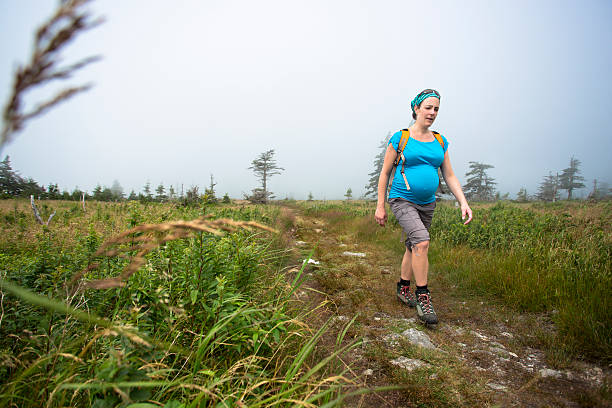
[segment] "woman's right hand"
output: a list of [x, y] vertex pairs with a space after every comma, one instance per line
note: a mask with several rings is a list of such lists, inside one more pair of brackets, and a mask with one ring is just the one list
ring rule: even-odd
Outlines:
[[381, 207], [382, 206], [377, 206], [375, 213], [375, 219], [376, 221], [379, 225], [384, 227], [387, 219], [387, 214], [384, 205]]

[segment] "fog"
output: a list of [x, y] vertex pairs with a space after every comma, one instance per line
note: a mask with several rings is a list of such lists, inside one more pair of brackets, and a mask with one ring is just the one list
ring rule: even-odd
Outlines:
[[[462, 184], [471, 160], [495, 165], [489, 172], [501, 193], [515, 194], [524, 186], [533, 195], [544, 176], [567, 168], [572, 155], [580, 160], [586, 187], [573, 195], [587, 196], [594, 178], [611, 183], [612, 126], [610, 122], [612, 85], [612, 3], [608, 1], [436, 1], [189, 1], [173, 2], [100, 0], [89, 6], [95, 16], [105, 16], [106, 23], [79, 36], [62, 54], [66, 65], [92, 55], [104, 56], [62, 85], [94, 82], [94, 87], [31, 121], [1, 153], [10, 156], [13, 168], [43, 184], [58, 183], [61, 190], [79, 188], [90, 191], [98, 184], [109, 186], [118, 179], [126, 193], [141, 191], [145, 183], [204, 188], [214, 174], [217, 194], [240, 198], [259, 184], [249, 167], [259, 153], [274, 148], [277, 162], [285, 171], [269, 180], [269, 188], [280, 198], [304, 199], [311, 191], [315, 199], [341, 199], [349, 187], [356, 198], [364, 192], [380, 142], [390, 133], [409, 125], [411, 99], [423, 88], [435, 88], [442, 94], [440, 113], [433, 127], [449, 140], [449, 156]], [[58, 2], [47, 0], [0, 0], [0, 101], [6, 102], [16, 66], [28, 60], [36, 27], [52, 14]], [[32, 105], [53, 91], [42, 89], [27, 96]]]

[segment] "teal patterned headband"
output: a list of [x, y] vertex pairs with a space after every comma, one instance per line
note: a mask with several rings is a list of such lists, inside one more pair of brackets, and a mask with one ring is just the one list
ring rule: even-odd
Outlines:
[[426, 90], [417, 95], [411, 102], [411, 107], [413, 112], [415, 112], [415, 108], [420, 105], [423, 101], [424, 100], [430, 97], [435, 97], [439, 99], [440, 99], [440, 96], [438, 92], [434, 90]]

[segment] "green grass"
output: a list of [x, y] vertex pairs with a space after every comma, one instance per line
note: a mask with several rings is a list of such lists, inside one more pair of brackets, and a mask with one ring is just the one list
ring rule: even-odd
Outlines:
[[[439, 203], [431, 227], [430, 261], [433, 269], [463, 293], [494, 298], [518, 312], [546, 313], [552, 316], [558, 331], [550, 334], [544, 342], [549, 352], [567, 356], [581, 356], [609, 363], [612, 353], [612, 306], [610, 302], [612, 290], [612, 203], [561, 202], [548, 205], [543, 203], [525, 204], [500, 203], [474, 205], [474, 220], [467, 226], [462, 224], [458, 208], [446, 203]], [[353, 203], [305, 204], [309, 213], [323, 218], [336, 230], [355, 235], [361, 243], [376, 243], [402, 256], [404, 249], [399, 243], [401, 234], [395, 218], [389, 213], [390, 228], [379, 228], [373, 220], [375, 203]], [[325, 280], [334, 280], [332, 275]]]
[[[338, 357], [355, 346], [342, 341], [323, 359], [314, 358], [313, 351], [326, 328], [310, 329], [306, 323], [310, 311], [301, 310], [290, 297], [301, 279], [290, 280], [282, 273], [291, 258], [285, 249], [284, 232], [274, 234], [242, 230], [219, 236], [196, 232], [192, 237], [168, 241], [148, 252], [145, 263], [122, 287], [102, 290], [81, 290], [72, 295], [67, 284], [73, 274], [96, 262], [100, 265], [85, 275], [87, 280], [118, 276], [130, 259], [96, 256], [96, 251], [103, 242], [120, 232], [140, 224], [207, 216], [257, 221], [285, 230], [292, 225], [291, 219], [276, 206], [213, 206], [193, 208], [162, 204], [118, 203], [89, 203], [86, 214], [73, 202], [45, 202], [41, 207], [43, 213], [58, 210], [49, 228], [34, 224], [25, 201], [2, 201], [0, 205], [0, 223], [4, 232], [0, 238], [0, 276], [3, 313], [0, 328], [0, 405], [26, 407], [92, 406], [96, 407], [137, 406], [195, 407], [293, 406], [297, 400], [318, 406], [341, 404], [348, 381], [344, 376], [347, 368], [337, 364]], [[128, 242], [121, 252], [135, 256]]]

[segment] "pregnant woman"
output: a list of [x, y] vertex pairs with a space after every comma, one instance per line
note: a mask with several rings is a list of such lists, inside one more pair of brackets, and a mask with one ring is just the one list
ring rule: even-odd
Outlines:
[[[405, 243], [406, 248], [401, 265], [401, 276], [396, 288], [397, 296], [403, 303], [411, 307], [416, 307], [418, 318], [427, 324], [436, 324], [438, 320], [427, 285], [429, 264], [428, 260], [429, 230], [436, 205], [435, 193], [439, 185], [438, 168], [440, 168], [446, 183], [459, 203], [465, 225], [472, 220], [472, 213], [456, 176], [452, 168], [448, 152], [448, 141], [443, 135], [429, 129], [437, 117], [440, 104], [440, 94], [432, 89], [425, 89], [411, 101], [412, 115], [414, 122], [410, 127], [394, 134], [389, 142], [378, 184], [378, 198], [375, 219], [379, 225], [384, 226], [387, 219], [385, 200], [390, 175], [393, 174], [389, 195], [390, 208], [407, 236]], [[410, 284], [413, 277], [416, 288], [414, 294], [410, 288]]]

